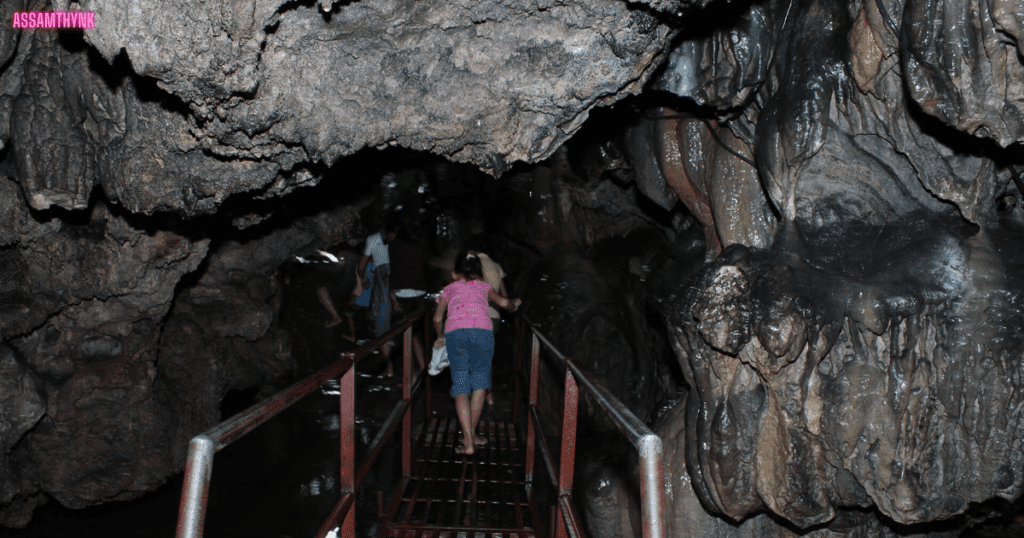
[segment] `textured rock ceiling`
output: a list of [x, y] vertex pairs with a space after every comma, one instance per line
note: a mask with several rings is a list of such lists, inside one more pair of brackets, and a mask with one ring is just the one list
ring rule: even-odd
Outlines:
[[[580, 127], [592, 108], [637, 92], [650, 77], [675, 31], [660, 22], [655, 13], [612, 1], [550, 2], [405, 1], [345, 3], [326, 12], [310, 2], [154, 2], [85, 1], [80, 8], [96, 12], [97, 28], [84, 33], [87, 46], [73, 52], [55, 45], [57, 32], [2, 30], [6, 46], [0, 62], [13, 62], [4, 74], [5, 87], [18, 88], [4, 99], [1, 139], [17, 145], [17, 166], [32, 207], [84, 208], [93, 185], [100, 184], [109, 197], [135, 212], [172, 211], [210, 213], [230, 194], [249, 191], [275, 197], [318, 178], [304, 169], [311, 163], [331, 163], [364, 147], [402, 146], [436, 153], [501, 174], [513, 162], [543, 160]], [[3, 5], [8, 13], [28, 4], [15, 1]], [[101, 67], [121, 60], [122, 71]]]

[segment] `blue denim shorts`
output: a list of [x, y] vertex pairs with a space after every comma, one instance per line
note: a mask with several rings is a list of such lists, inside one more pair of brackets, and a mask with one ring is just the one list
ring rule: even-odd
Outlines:
[[445, 338], [452, 376], [453, 384], [450, 395], [454, 397], [461, 394], [469, 394], [473, 391], [490, 388], [490, 377], [491, 363], [494, 351], [494, 339], [493, 332], [489, 330], [472, 328], [474, 329], [457, 329], [446, 333]]

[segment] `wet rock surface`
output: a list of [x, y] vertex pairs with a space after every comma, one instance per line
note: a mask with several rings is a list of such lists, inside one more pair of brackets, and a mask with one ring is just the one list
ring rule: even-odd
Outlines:
[[24, 526], [36, 505], [52, 497], [67, 507], [80, 508], [101, 502], [131, 499], [156, 488], [184, 465], [187, 439], [220, 420], [220, 403], [227, 391], [265, 383], [288, 373], [294, 366], [290, 352], [290, 336], [278, 324], [281, 296], [277, 270], [293, 254], [338, 242], [354, 229], [359, 215], [355, 208], [324, 212], [269, 231], [251, 230], [247, 236], [231, 239], [196, 236], [187, 232], [156, 229], [98, 198], [87, 213], [68, 214], [59, 209], [43, 214], [28, 209], [17, 184], [4, 178], [0, 183], [7, 194], [2, 211], [10, 220], [4, 231], [0, 323], [10, 386], [4, 393], [5, 472], [2, 485], [3, 525]]
[[[758, 513], [739, 521], [709, 512], [698, 496], [690, 474], [678, 471], [668, 475], [667, 487], [671, 490], [672, 509], [668, 519], [669, 533], [681, 533], [684, 529], [692, 535], [704, 538], [807, 537], [816, 538], [863, 537], [915, 537], [950, 538], [961, 534], [964, 523], [960, 520], [939, 525], [921, 525], [909, 527], [894, 525], [874, 511], [851, 508], [837, 510], [834, 518], [827, 523], [802, 529], [769, 513]], [[656, 431], [665, 441], [664, 464], [674, 469], [686, 469], [687, 419], [684, 406], [679, 406], [661, 419]]]
[[[80, 507], [99, 501], [138, 494], [159, 485], [176, 466], [167, 452], [152, 451], [152, 446], [173, 446], [167, 434], [170, 420], [155, 390], [160, 322], [170, 309], [177, 279], [196, 268], [207, 252], [208, 240], [194, 241], [171, 232], [146, 233], [99, 203], [90, 213], [72, 223], [55, 217], [42, 222], [30, 218], [26, 208], [8, 208], [8, 213], [23, 218], [12, 223], [13, 247], [7, 246], [4, 266], [3, 337], [14, 350], [18, 371], [20, 402], [12, 401], [12, 412], [30, 405], [26, 395], [38, 394], [42, 406], [37, 413], [21, 412], [20, 420], [31, 419], [31, 425], [8, 428], [4, 435], [13, 472], [5, 474], [5, 502], [45, 491], [59, 498], [64, 505]], [[30, 514], [16, 502], [3, 515], [7, 524], [24, 524]], [[15, 186], [7, 203], [18, 204], [21, 199]], [[69, 446], [77, 447], [76, 457], [66, 457]]]
[[886, 230], [865, 226], [807, 233], [792, 227], [771, 250], [727, 249], [675, 306], [675, 346], [691, 391], [687, 407], [687, 464], [696, 494], [707, 507], [737, 520], [765, 509], [803, 528], [833, 521], [842, 507], [875, 507], [897, 523], [910, 524], [949, 518], [990, 497], [1017, 498], [1023, 481], [1018, 470], [1021, 457], [1021, 342], [1012, 320], [1021, 316], [1020, 245], [1015, 225], [979, 229], [957, 221], [937, 221], [918, 216]]
[[[1021, 68], [1016, 42], [993, 39], [995, 27], [1019, 25], [1011, 7], [982, 12], [963, 2], [837, 4], [813, 1], [752, 4], [727, 25], [683, 38], [654, 87], [696, 101], [702, 108], [655, 109], [648, 132], [637, 132], [656, 158], [645, 193], [674, 192], [703, 226], [709, 247], [719, 238], [726, 249], [711, 266], [666, 299], [677, 352], [690, 388], [685, 421], [686, 477], [704, 509], [754, 526], [766, 511], [781, 524], [808, 531], [849, 518], [849, 508], [872, 508], [902, 526], [950, 518], [987, 499], [1019, 497], [1019, 361], [1023, 350], [1010, 321], [1019, 315], [1019, 180], [1014, 167], [1020, 156], [1001, 148], [1019, 141], [1015, 91], [1000, 78]], [[715, 205], [707, 194], [728, 192], [743, 199], [739, 176], [718, 164], [705, 176], [692, 163], [707, 163], [726, 148], [734, 160], [757, 165], [769, 204], [747, 198], [739, 217], [725, 205]], [[704, 148], [667, 124], [685, 121], [702, 111], [731, 134]], [[690, 487], [683, 480], [675, 511], [684, 514]], [[735, 235], [730, 249], [722, 230], [757, 230], [761, 232]], [[962, 74], [984, 72], [988, 83]], [[944, 532], [912, 526], [906, 532]]]
[[[1003, 134], [986, 139], [987, 133], [1017, 131], [1006, 118], [1013, 117], [1014, 91], [991, 90], [1003, 100], [991, 105], [991, 121], [1001, 114], [1006, 128], [983, 128], [980, 120], [964, 133], [928, 115], [936, 112], [936, 100], [917, 101], [904, 94], [907, 85], [913, 98], [922, 88], [915, 70], [917, 36], [927, 24], [916, 24], [917, 5], [894, 6], [881, 2], [822, 3], [813, 1], [755, 4], [740, 13], [735, 23], [684, 40], [674, 48], [667, 67], [651, 86], [697, 102], [739, 141], [721, 140], [741, 155], [753, 155], [772, 209], [783, 221], [803, 220], [814, 226], [863, 221], [881, 224], [915, 211], [942, 213], [952, 204], [971, 223], [987, 218], [995, 196], [1002, 192], [1011, 174], [1002, 167], [1018, 160], [1000, 148], [1020, 139]], [[951, 47], [982, 47], [975, 39], [989, 44], [1000, 73], [1021, 68], [1015, 43], [992, 43], [980, 34], [964, 35], [962, 23], [945, 19], [950, 31], [964, 39], [948, 41]], [[701, 216], [701, 206], [682, 199], [707, 226], [735, 227], [736, 215], [726, 204], [710, 207], [711, 218]], [[705, 188], [695, 177], [683, 176], [710, 192], [737, 192], [736, 174], [725, 170], [712, 173]], [[764, 217], [760, 204], [745, 202], [746, 229], [756, 230]], [[988, 69], [990, 59], [964, 54], [957, 69]], [[935, 13], [971, 9], [960, 1], [930, 3]], [[748, 246], [765, 246], [764, 233], [735, 241]], [[681, 160], [707, 159], [709, 148], [682, 155]], [[960, 83], [941, 85], [943, 95], [959, 95]], [[948, 42], [925, 32], [930, 47]], [[927, 65], [935, 66], [941, 55], [927, 54]], [[904, 26], [890, 16], [904, 10]], [[987, 15], [1003, 19], [1006, 10]], [[989, 84], [973, 78], [979, 90]]]

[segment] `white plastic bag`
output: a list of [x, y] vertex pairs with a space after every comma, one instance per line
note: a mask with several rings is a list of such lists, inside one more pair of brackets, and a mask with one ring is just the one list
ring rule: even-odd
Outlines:
[[441, 373], [446, 368], [449, 366], [447, 350], [446, 346], [442, 346], [441, 348], [433, 348], [432, 358], [429, 367], [428, 372], [431, 376], [435, 376]]

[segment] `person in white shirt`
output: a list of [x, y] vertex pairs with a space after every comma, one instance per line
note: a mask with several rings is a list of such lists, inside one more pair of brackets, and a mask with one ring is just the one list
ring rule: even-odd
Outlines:
[[[391, 222], [387, 223], [381, 230], [367, 237], [365, 249], [358, 268], [358, 274], [363, 274], [367, 265], [372, 259], [374, 266], [371, 290], [370, 313], [374, 321], [375, 331], [375, 336], [379, 337], [390, 330], [392, 311], [390, 299], [390, 260], [388, 243], [395, 238], [398, 229], [397, 222]], [[389, 342], [382, 346], [382, 353], [388, 365], [387, 371], [392, 371], [389, 359], [393, 343]]]

